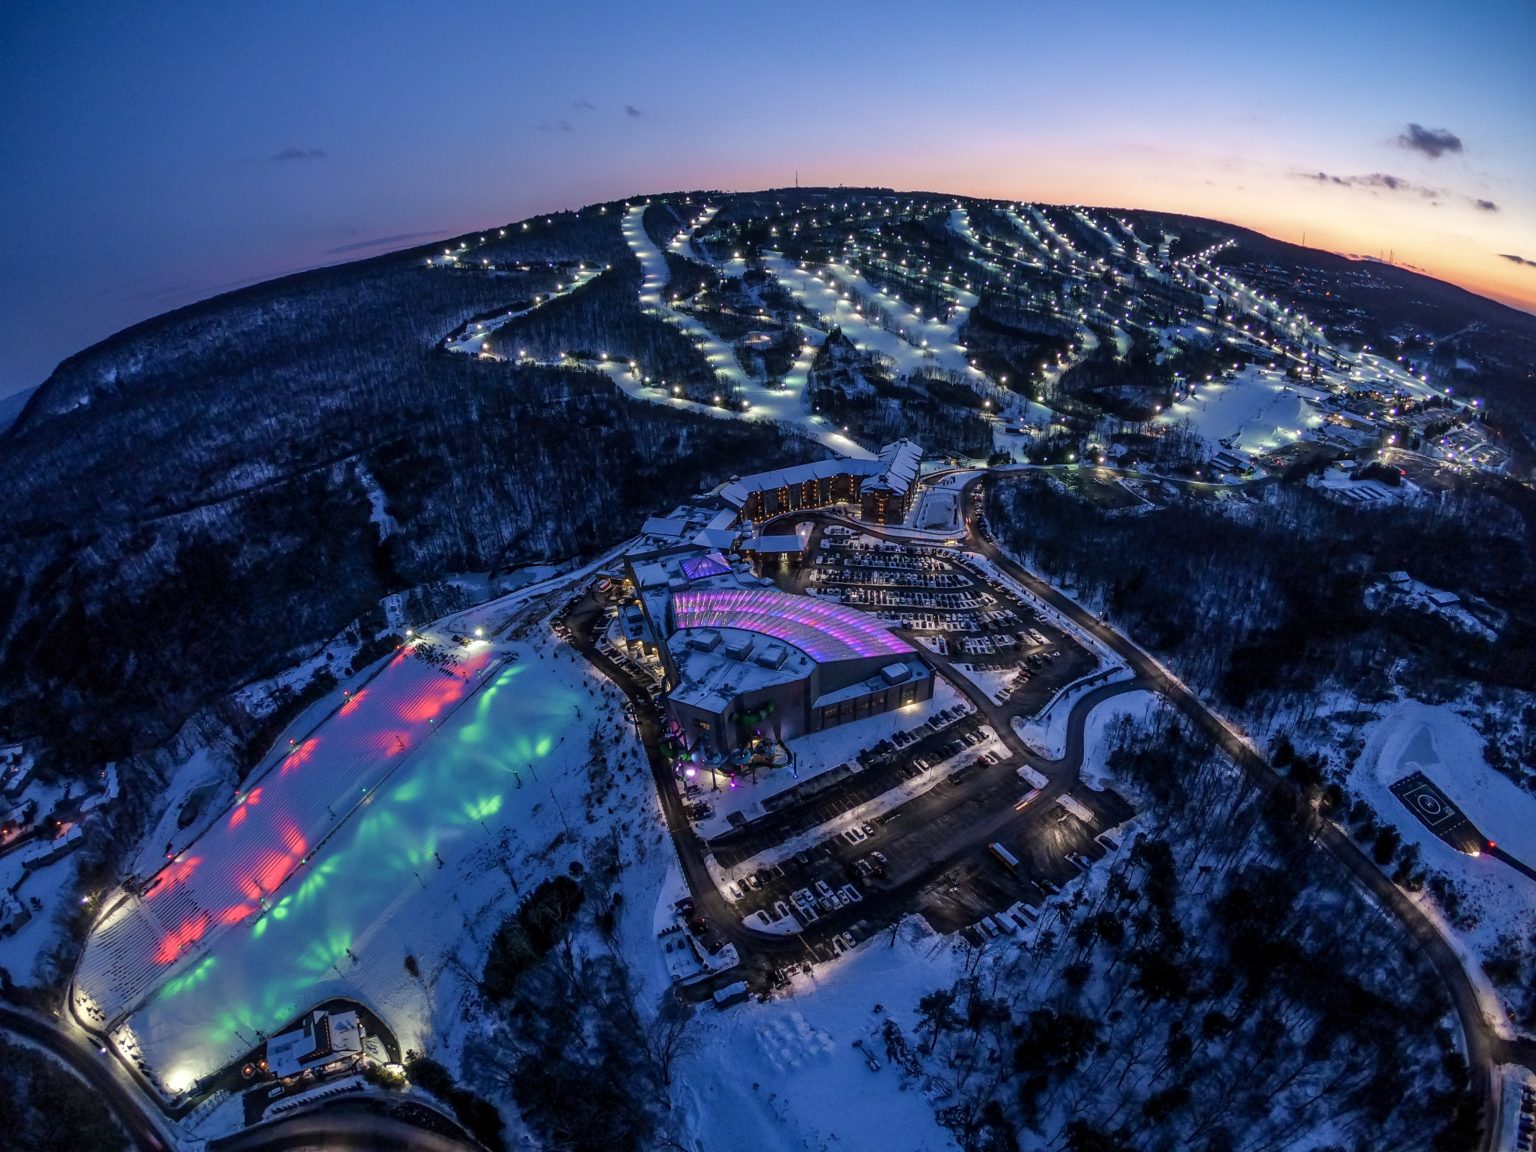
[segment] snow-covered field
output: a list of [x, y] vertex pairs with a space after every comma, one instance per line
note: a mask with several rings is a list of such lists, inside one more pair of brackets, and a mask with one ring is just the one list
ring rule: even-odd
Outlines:
[[[567, 652], [554, 658], [525, 643], [511, 648], [515, 662], [505, 665], [344, 822], [288, 883], [268, 894], [264, 915], [220, 933], [196, 960], [184, 965], [114, 1037], [126, 1051], [141, 1053], [173, 1092], [237, 1057], [312, 1003], [346, 995], [369, 1005], [395, 1028], [403, 1046], [424, 1049], [443, 1023], [433, 994], [447, 957], [463, 939], [485, 946], [503, 911], [516, 900], [514, 883], [534, 884], [550, 865], [529, 862], [570, 819], [582, 826], [589, 734], [596, 726], [615, 751], [639, 760], [611, 689]], [[423, 979], [414, 979], [405, 970], [405, 956], [415, 955]]]
[[[808, 1149], [878, 1149], [884, 1152], [938, 1152], [955, 1147], [950, 1133], [939, 1125], [919, 1083], [903, 1088], [901, 1071], [887, 1061], [881, 1030], [886, 1019], [895, 1019], [915, 1047], [918, 1042], [917, 1001], [928, 992], [952, 984], [964, 960], [952, 938], [932, 936], [918, 921], [907, 921], [893, 946], [888, 934], [872, 938], [838, 961], [817, 967], [811, 976], [795, 976], [791, 993], [766, 1003], [751, 1002], [717, 1013], [706, 1006], [697, 1028], [698, 1046], [679, 1070], [679, 1104], [689, 1147], [764, 1152], [804, 1152]], [[872, 1071], [862, 1051], [874, 1051], [881, 1068]]]
[[478, 642], [440, 667], [404, 648], [360, 690], [344, 699], [318, 731], [296, 730], [247, 784], [206, 832], [193, 841], [176, 838], [154, 876], [146, 876], [141, 890], [108, 902], [108, 913], [95, 925], [76, 975], [76, 1002], [110, 1021], [133, 1009], [158, 986], [205, 958], [212, 941], [223, 932], [259, 929], [280, 888], [305, 867], [320, 847], [359, 807], [472, 691], [501, 658], [487, 643]]
[[1101, 791], [1108, 786], [1129, 794], [1133, 792], [1123, 781], [1113, 778], [1107, 763], [1110, 746], [1110, 729], [1120, 716], [1130, 716], [1138, 725], [1151, 718], [1161, 703], [1157, 693], [1139, 689], [1129, 691], [1097, 704], [1088, 714], [1085, 720], [1083, 758], [1080, 773], [1081, 781], [1090, 788]]
[[1215, 450], [1222, 440], [1235, 440], [1232, 446], [1246, 452], [1265, 453], [1296, 442], [1306, 430], [1323, 425], [1322, 413], [1308, 401], [1323, 395], [1314, 389], [1287, 381], [1282, 372], [1249, 364], [1226, 381], [1201, 383], [1193, 397], [1177, 402], [1158, 416], [1159, 423], [1171, 426], [1187, 421]]
[[[1469, 856], [1453, 848], [1424, 826], [1389, 789], [1390, 785], [1415, 772], [1424, 772], [1472, 821], [1482, 833], [1514, 857], [1536, 867], [1536, 798], [1488, 766], [1482, 756], [1483, 739], [1452, 706], [1402, 701], [1362, 730], [1365, 746], [1347, 780], [1350, 792], [1367, 800], [1380, 818], [1398, 828], [1405, 843], [1418, 845], [1425, 865], [1450, 877], [1461, 894], [1461, 912], [1473, 919], [1454, 926], [1442, 925], [1473, 959], [1487, 956], [1501, 934], [1529, 935], [1536, 931], [1536, 883], [1489, 855]], [[1433, 903], [1428, 895], [1415, 897], [1423, 907]], [[1480, 979], [1487, 998], [1489, 985]]]
[[31, 918], [11, 935], [0, 938], [0, 966], [6, 969], [17, 983], [27, 983], [33, 978], [35, 966], [40, 958], [55, 942], [54, 919], [75, 877], [77, 858], [72, 854], [44, 868], [22, 873], [18, 851], [6, 858], [4, 888], [9, 889], [19, 880], [21, 885], [15, 896], [22, 905], [30, 907], [30, 900], [35, 897], [42, 903], [41, 911], [32, 911]]

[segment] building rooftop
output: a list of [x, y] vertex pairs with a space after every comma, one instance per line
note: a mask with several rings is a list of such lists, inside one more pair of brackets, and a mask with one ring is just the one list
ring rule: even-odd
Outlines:
[[855, 699], [907, 681], [926, 679], [929, 674], [925, 665], [915, 657], [887, 665], [874, 675], [862, 681], [823, 694], [814, 700], [813, 707], [821, 708]]
[[643, 525], [634, 551], [641, 552], [683, 544], [699, 545], [710, 548], [729, 549], [737, 537], [738, 510], [731, 507], [708, 506], [700, 504], [679, 505], [666, 515], [648, 518]]
[[912, 441], [904, 439], [882, 447], [879, 456], [880, 472], [870, 486], [885, 488], [896, 493], [905, 493], [910, 490], [919, 473], [923, 451], [921, 447]]
[[768, 535], [757, 537], [744, 543], [741, 549], [745, 552], [768, 553], [799, 553], [805, 551], [805, 541], [797, 534]]
[[668, 694], [672, 700], [715, 712], [723, 711], [730, 701], [743, 693], [802, 679], [811, 673], [812, 660], [803, 653], [749, 631], [737, 629], [698, 628], [679, 631], [672, 636], [668, 645], [680, 674], [680, 683]]
[[339, 1060], [360, 1055], [363, 1047], [357, 1012], [329, 1013], [317, 1010], [305, 1017], [299, 1027], [272, 1037], [267, 1044], [268, 1069], [279, 1079], [290, 1077], [310, 1068], [320, 1068]]
[[905, 657], [915, 650], [871, 616], [836, 603], [762, 587], [756, 588], [706, 588], [678, 590], [672, 597], [673, 626], [678, 630], [697, 628], [736, 628], [772, 637], [797, 648], [818, 663], [875, 656]]

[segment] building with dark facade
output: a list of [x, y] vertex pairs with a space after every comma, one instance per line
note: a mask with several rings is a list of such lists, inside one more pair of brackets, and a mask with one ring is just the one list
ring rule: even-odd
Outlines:
[[858, 504], [863, 518], [871, 523], [898, 524], [906, 517], [922, 460], [922, 448], [910, 440], [901, 440], [885, 446], [874, 460], [848, 458], [817, 461], [731, 479], [718, 493], [746, 521], [758, 522], [789, 512], [814, 509], [840, 504]]

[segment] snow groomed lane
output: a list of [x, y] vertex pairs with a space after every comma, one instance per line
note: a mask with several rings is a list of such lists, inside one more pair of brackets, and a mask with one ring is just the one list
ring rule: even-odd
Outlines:
[[539, 766], [552, 754], [588, 699], [559, 677], [541, 675], [534, 660], [502, 666], [383, 786], [377, 788], [260, 918], [222, 935], [209, 950], [160, 989], [113, 1037], [125, 1054], [142, 1056], [172, 1094], [237, 1059], [315, 1002], [344, 995], [373, 1004], [391, 980], [406, 980], [402, 957], [426, 945], [411, 934], [425, 914], [415, 901], [442, 904], [450, 895], [431, 884], [441, 868], [453, 866], [512, 818], [513, 805], [539, 803]]
[[486, 320], [470, 322], [458, 338], [449, 337], [443, 344], [447, 350], [463, 354], [478, 355], [489, 353], [488, 338], [508, 322], [529, 315], [550, 303], [570, 295], [600, 275], [603, 270], [597, 266], [587, 267], [582, 265], [568, 283], [557, 284], [556, 291], [545, 296], [536, 297], [535, 303], [526, 308], [507, 312], [503, 315]]
[[[603, 366], [622, 390], [638, 399], [681, 406], [722, 418], [776, 421], [796, 428], [841, 455], [870, 460], [875, 455], [809, 413], [805, 393], [809, 366], [815, 348], [807, 348], [796, 361], [782, 389], [768, 389], [743, 372], [732, 348], [691, 314], [672, 307], [665, 294], [670, 278], [665, 256], [646, 231], [643, 220], [648, 203], [631, 205], [622, 222], [622, 233], [643, 270], [639, 297], [642, 308], [679, 328], [693, 341], [720, 383], [723, 395], [734, 389], [750, 404], [745, 413], [693, 402], [645, 386], [640, 372], [618, 362]], [[709, 223], [719, 208], [707, 208], [694, 220], [692, 230], [680, 233], [669, 246], [673, 253], [687, 257], [692, 234]], [[733, 260], [729, 272], [739, 263]]]
[[195, 978], [228, 934], [257, 929], [288, 893], [325, 869], [330, 838], [386, 784], [443, 720], [473, 694], [500, 659], [490, 645], [479, 641], [429, 662], [413, 646], [401, 650], [315, 730], [285, 742], [200, 835], [174, 852], [163, 868], [117, 899], [93, 928], [75, 975], [72, 1006], [82, 1021], [95, 1027], [112, 1027], [161, 990]]

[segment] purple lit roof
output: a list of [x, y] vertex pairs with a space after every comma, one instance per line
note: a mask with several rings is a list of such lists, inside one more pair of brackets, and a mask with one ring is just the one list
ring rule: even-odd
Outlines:
[[915, 650], [868, 615], [842, 605], [768, 588], [740, 589], [689, 589], [674, 594], [672, 603], [674, 622], [677, 630], [710, 627], [735, 628], [763, 634], [793, 645], [819, 663], [852, 658], [907, 656]]
[[730, 572], [730, 567], [718, 553], [711, 553], [703, 556], [685, 559], [681, 562], [682, 571], [690, 581]]

